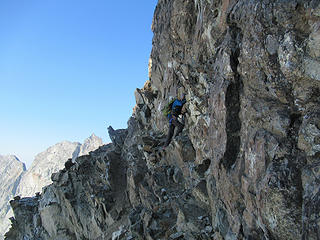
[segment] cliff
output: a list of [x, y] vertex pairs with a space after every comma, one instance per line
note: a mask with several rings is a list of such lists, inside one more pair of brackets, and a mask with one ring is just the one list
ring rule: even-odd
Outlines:
[[[149, 80], [142, 89], [137, 89], [135, 93], [137, 103], [127, 129], [119, 130], [108, 129], [113, 143], [102, 147], [88, 155], [77, 158], [74, 163], [66, 164], [66, 168], [52, 176], [53, 184], [47, 186], [41, 194], [33, 198], [12, 200], [11, 205], [15, 213], [15, 218], [6, 239], [235, 239], [319, 239], [320, 199], [319, 185], [320, 149], [320, 10], [319, 1], [307, 0], [238, 0], [171, 0], [159, 0], [152, 24], [154, 35], [149, 67]], [[184, 131], [166, 148], [161, 148], [168, 128], [168, 120], [160, 113], [168, 98], [185, 91], [187, 101]]]

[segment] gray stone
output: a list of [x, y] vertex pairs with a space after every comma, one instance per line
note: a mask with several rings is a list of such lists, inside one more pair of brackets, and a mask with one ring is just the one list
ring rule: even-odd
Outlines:
[[[102, 147], [87, 156], [77, 158], [74, 165], [54, 176], [55, 182], [44, 189], [40, 197], [39, 212], [20, 199], [13, 203], [19, 228], [14, 223], [11, 233], [21, 235], [38, 232], [42, 239], [101, 239], [109, 237], [123, 225], [130, 235], [138, 239], [168, 239], [177, 232], [182, 233], [184, 239], [317, 239], [320, 227], [319, 218], [319, 155], [320, 107], [319, 55], [318, 42], [320, 2], [312, 0], [273, 1], [265, 0], [215, 1], [188, 0], [160, 0], [154, 13], [152, 28], [154, 35], [149, 64], [149, 79], [143, 88], [136, 90], [136, 106], [126, 129], [109, 131], [113, 143]], [[162, 148], [169, 125], [161, 110], [170, 98], [182, 92], [186, 92], [185, 125], [181, 134], [173, 139], [168, 147]], [[29, 217], [40, 216], [45, 220], [41, 226], [23, 221], [20, 213], [26, 213]], [[162, 194], [161, 189], [165, 189], [167, 194]], [[213, 228], [216, 233], [207, 233]], [[29, 207], [30, 211], [22, 210]]]
[[170, 234], [170, 239], [174, 239], [172, 240], [176, 239], [180, 239], [183, 238], [184, 234], [182, 232], [179, 232], [175, 233], [171, 235]]
[[[30, 168], [27, 171], [25, 167], [16, 157], [12, 156], [4, 157], [0, 155], [0, 161], [9, 157], [10, 161], [1, 163], [0, 166], [4, 167], [8, 170], [0, 172], [6, 172], [10, 175], [13, 174], [15, 180], [10, 180], [12, 189], [7, 188], [2, 190], [5, 197], [5, 201], [0, 201], [3, 202], [2, 212], [6, 211], [6, 213], [0, 217], [3, 227], [0, 223], [0, 239], [3, 238], [4, 233], [9, 229], [10, 224], [9, 219], [13, 214], [9, 206], [9, 200], [13, 198], [14, 195], [18, 195], [24, 197], [30, 197], [42, 191], [42, 188], [52, 183], [52, 181], [58, 181], [60, 176], [59, 174], [54, 174], [65, 167], [70, 167], [75, 164], [71, 162], [77, 157], [85, 155], [103, 145], [102, 139], [93, 134], [85, 140], [83, 144], [77, 143], [73, 143], [66, 141], [56, 144], [45, 151], [37, 155]], [[6, 176], [0, 174], [0, 180], [7, 183]], [[14, 165], [11, 160], [17, 163]], [[3, 186], [9, 187], [5, 183]], [[10, 166], [6, 164], [10, 164]]]
[[183, 175], [180, 169], [179, 168], [175, 168], [174, 170], [173, 179], [176, 183], [180, 183], [183, 182]]
[[206, 233], [211, 233], [213, 231], [213, 227], [211, 226], [206, 226], [204, 230], [205, 230]]
[[14, 155], [10, 155], [4, 156], [0, 155], [0, 182], [1, 180], [0, 190], [0, 239], [4, 239], [4, 233], [7, 232], [10, 226], [11, 222], [9, 219], [14, 215], [9, 205], [9, 201], [14, 197], [16, 189], [20, 183], [22, 175], [25, 173], [26, 169], [25, 165]]
[[270, 55], [276, 54], [279, 47], [279, 43], [278, 42], [276, 38], [275, 40], [275, 37], [271, 35], [268, 35], [266, 39], [266, 45], [267, 51], [268, 51]]

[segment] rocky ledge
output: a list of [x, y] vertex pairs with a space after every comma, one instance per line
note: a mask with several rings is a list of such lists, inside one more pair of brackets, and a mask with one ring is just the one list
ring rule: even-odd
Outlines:
[[[49, 185], [39, 196], [29, 199], [17, 199], [10, 202], [16, 215], [11, 229], [5, 239], [200, 239], [320, 239], [320, 189], [319, 185], [320, 169], [320, 12], [319, 1], [311, 0], [220, 0], [159, 0], [154, 16], [152, 27], [154, 36], [149, 68], [150, 79], [142, 89], [137, 89], [135, 93], [137, 103], [127, 129], [121, 130], [108, 129], [113, 143], [67, 163], [65, 169], [52, 175], [53, 184]], [[175, 138], [166, 149], [161, 148], [168, 128], [168, 122], [162, 115], [161, 110], [170, 97], [182, 91], [186, 93], [187, 102], [185, 127], [181, 135]]]

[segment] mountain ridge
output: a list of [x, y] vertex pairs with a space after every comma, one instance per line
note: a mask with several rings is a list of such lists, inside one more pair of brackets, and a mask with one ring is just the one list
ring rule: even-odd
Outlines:
[[[102, 139], [93, 134], [91, 136], [85, 139], [83, 144], [77, 142], [73, 142], [65, 140], [55, 144], [49, 147], [44, 151], [36, 155], [34, 160], [28, 170], [23, 162], [22, 162], [14, 155], [0, 156], [0, 165], [6, 167], [0, 171], [2, 174], [12, 174], [15, 178], [12, 180], [7, 180], [11, 190], [1, 189], [2, 194], [4, 195], [2, 200], [0, 200], [2, 206], [1, 209], [2, 209], [0, 229], [0, 239], [3, 239], [3, 235], [7, 231], [10, 224], [9, 218], [13, 216], [13, 214], [9, 205], [9, 201], [13, 199], [14, 196], [26, 197], [30, 197], [41, 191], [43, 187], [51, 183], [51, 174], [63, 169], [66, 161], [70, 158], [74, 160], [76, 157], [87, 154], [102, 145], [103, 145]], [[22, 164], [22, 166], [9, 169], [11, 165], [11, 162], [17, 162], [17, 164]], [[0, 174], [0, 178], [2, 182], [6, 180], [6, 176]], [[19, 172], [12, 170], [15, 168], [20, 169]]]
[[[320, 2], [312, 0], [220, 0], [159, 0], [154, 13], [152, 28], [154, 34], [149, 64], [149, 79], [141, 89], [135, 89], [136, 105], [128, 123], [127, 129], [108, 129], [112, 143], [101, 147], [87, 155], [79, 157], [52, 176], [53, 183], [43, 188], [43, 192], [31, 198], [16, 199], [10, 202], [15, 214], [10, 231], [6, 235], [6, 240], [21, 239], [59, 239], [72, 240], [81, 239], [100, 240], [157, 239], [272, 240], [318, 240], [320, 235], [320, 190], [319, 186], [320, 172], [320, 80], [320, 37]], [[168, 120], [161, 111], [171, 97], [175, 97], [186, 92], [185, 126], [181, 134], [173, 138], [168, 147], [163, 147], [169, 126]]]

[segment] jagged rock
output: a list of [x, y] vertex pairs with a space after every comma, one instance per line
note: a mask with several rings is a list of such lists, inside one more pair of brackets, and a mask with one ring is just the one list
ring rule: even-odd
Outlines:
[[183, 234], [182, 232], [179, 232], [175, 233], [171, 235], [170, 234], [170, 239], [174, 239], [172, 240], [178, 239], [182, 239], [184, 235]]
[[39, 197], [33, 197], [31, 198], [23, 198], [21, 199], [17, 198], [14, 200], [10, 201], [10, 204], [15, 213], [15, 218], [12, 218], [12, 227], [9, 232], [5, 233], [5, 239], [13, 240], [20, 239], [42, 239], [40, 233], [45, 234], [41, 225], [41, 219], [39, 215], [38, 208], [39, 202]]
[[126, 231], [122, 225], [119, 230], [115, 232], [112, 233], [112, 240], [117, 240], [121, 239], [124, 235]]
[[102, 139], [94, 134], [91, 135], [91, 136], [86, 139], [85, 140], [81, 146], [80, 145], [80, 150], [78, 156], [81, 156], [89, 154], [90, 152], [95, 150], [99, 148], [99, 147], [103, 145], [103, 143]]
[[209, 205], [209, 197], [208, 195], [206, 181], [202, 180], [202, 182], [201, 180], [193, 190], [192, 194], [202, 202]]
[[[320, 2], [312, 0], [273, 1], [263, 0], [216, 1], [212, 0], [159, 0], [153, 17], [152, 29], [154, 33], [153, 46], [149, 63], [149, 80], [143, 88], [135, 91], [137, 105], [129, 121], [127, 130], [108, 130], [113, 143], [93, 152], [88, 157], [79, 157], [69, 169], [54, 175], [54, 183], [46, 188], [40, 199], [39, 213], [41, 217], [50, 223], [44, 223], [42, 227], [46, 232], [40, 233], [43, 238], [68, 237], [92, 239], [107, 239], [123, 225], [128, 231], [123, 237], [142, 239], [169, 239], [178, 233], [186, 239], [319, 239], [319, 133], [319, 101], [319, 30]], [[161, 112], [169, 97], [186, 92], [186, 119], [184, 129], [180, 136], [174, 138], [167, 148], [159, 148], [168, 130], [168, 122]], [[20, 232], [16, 225], [12, 231]]]
[[22, 174], [26, 171], [25, 163], [24, 165], [17, 157], [13, 155], [4, 156], [0, 155], [0, 179], [1, 183], [0, 188], [0, 220], [1, 218], [0, 225], [0, 239], [4, 238], [4, 234], [8, 229], [10, 225], [10, 221], [9, 218], [13, 215], [12, 211], [8, 205], [9, 201], [13, 198], [17, 188], [20, 182]]
[[[57, 144], [49, 148], [45, 151], [37, 155], [31, 167], [26, 171], [24, 164], [19, 162], [16, 157], [10, 157], [19, 164], [11, 165], [14, 167], [10, 168], [5, 162], [0, 164], [7, 169], [2, 172], [12, 176], [17, 180], [12, 181], [11, 190], [4, 188], [2, 192], [5, 197], [4, 201], [0, 201], [0, 202], [4, 204], [2, 208], [4, 215], [0, 216], [2, 223], [0, 229], [0, 239], [3, 239], [3, 235], [8, 229], [10, 225], [9, 218], [14, 215], [10, 210], [9, 201], [16, 195], [25, 197], [34, 195], [41, 191], [43, 187], [51, 183], [51, 175], [56, 172], [65, 167], [68, 169], [73, 165], [76, 157], [87, 154], [91, 151], [96, 149], [103, 144], [101, 139], [93, 134], [85, 140], [83, 144], [77, 143], [73, 143], [66, 141]], [[7, 181], [5, 176], [0, 175], [0, 179], [5, 182]]]
[[[119, 162], [119, 156], [110, 145], [104, 148], [102, 147], [91, 155], [87, 155], [77, 158], [75, 164], [67, 170], [61, 170], [53, 183], [45, 188], [38, 200], [32, 202], [30, 210], [34, 214], [35, 212], [40, 219], [41, 227], [19, 214], [15, 214], [15, 218], [21, 226], [25, 226], [31, 230], [27, 232], [19, 228], [22, 232], [19, 236], [33, 239], [37, 239], [33, 232], [36, 228], [42, 239], [77, 239], [81, 238], [94, 239], [104, 236], [105, 230], [111, 237], [113, 228], [107, 227], [111, 225], [115, 228], [119, 225], [113, 223], [123, 218], [123, 214], [126, 210], [126, 196], [123, 189], [126, 185], [125, 171], [124, 162]], [[30, 202], [26, 197], [11, 203], [14, 210], [20, 213], [20, 208], [25, 209], [24, 203]], [[9, 237], [16, 231], [12, 230], [7, 239], [15, 239]], [[68, 228], [73, 225], [73, 229]], [[102, 223], [107, 224], [103, 227]], [[110, 149], [110, 151], [105, 150]]]
[[[71, 168], [74, 164], [72, 161], [72, 159], [68, 159], [65, 163], [65, 169], [67, 170]], [[51, 176], [52, 178], [52, 175]]]
[[177, 166], [174, 170], [173, 177], [173, 181], [176, 183], [182, 183], [183, 181], [183, 175], [180, 169], [181, 168], [177, 168]]
[[126, 129], [122, 129], [114, 130], [111, 125], [110, 127], [109, 125], [108, 130], [109, 136], [115, 146], [119, 149], [121, 149], [124, 143], [125, 139], [127, 135], [127, 131]]

